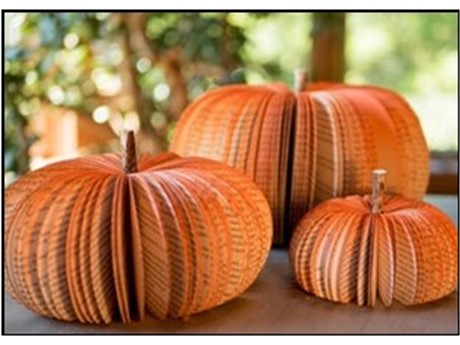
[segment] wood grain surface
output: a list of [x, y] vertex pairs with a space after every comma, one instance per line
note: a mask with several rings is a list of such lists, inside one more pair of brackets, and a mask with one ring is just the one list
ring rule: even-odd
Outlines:
[[[15, 302], [9, 296], [4, 296], [4, 330], [6, 334], [23, 333], [62, 333], [66, 334], [87, 333], [97, 334], [102, 333], [148, 333], [152, 334], [195, 333], [281, 333], [285, 334], [296, 333], [304, 334], [325, 333], [413, 333], [458, 334], [458, 291], [439, 301], [414, 307], [404, 307], [397, 303], [386, 309], [380, 302], [373, 308], [360, 307], [354, 304], [344, 305], [326, 301], [304, 293], [296, 285], [290, 272], [287, 250], [283, 249], [272, 249], [267, 264], [253, 286], [243, 295], [219, 307], [183, 320], [173, 320], [159, 321], [149, 319], [141, 323], [126, 324], [116, 323], [108, 325], [85, 325], [58, 321], [40, 316], [29, 311]], [[427, 196], [425, 200], [439, 207], [449, 215], [458, 228], [458, 196]]]

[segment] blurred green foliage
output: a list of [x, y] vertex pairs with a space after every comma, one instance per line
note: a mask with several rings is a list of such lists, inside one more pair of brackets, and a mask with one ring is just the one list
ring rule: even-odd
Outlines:
[[[117, 132], [116, 118], [125, 119], [135, 113], [144, 139], [151, 142], [149, 148], [153, 151], [165, 150], [180, 113], [189, 102], [210, 88], [220, 84], [245, 82], [258, 83], [280, 80], [292, 85], [292, 71], [298, 66], [308, 66], [311, 48], [312, 13], [161, 13], [50, 13], [6, 14], [5, 79], [5, 170], [11, 174], [20, 174], [28, 169], [28, 150], [35, 137], [28, 127], [31, 117], [44, 104], [75, 109], [99, 122], [108, 121]], [[387, 14], [351, 13], [347, 16], [347, 65], [346, 82], [375, 84], [390, 87], [408, 98], [421, 117], [431, 148], [439, 150], [457, 149], [457, 103], [458, 19], [456, 14], [428, 13], [399, 13]]]
[[402, 94], [409, 102], [419, 116], [430, 148], [437, 151], [458, 150], [458, 13], [357, 13], [348, 16], [346, 57], [348, 65], [348, 71], [345, 77], [347, 82], [356, 83], [375, 84], [390, 88]]
[[392, 13], [376, 14], [356, 14], [348, 18], [348, 44], [347, 48], [349, 67], [348, 78], [389, 87], [395, 87], [402, 91], [413, 93], [439, 91], [449, 92], [457, 88], [457, 82], [453, 75], [456, 71], [456, 64], [458, 53], [457, 15], [453, 13], [422, 13], [418, 14], [404, 13]]

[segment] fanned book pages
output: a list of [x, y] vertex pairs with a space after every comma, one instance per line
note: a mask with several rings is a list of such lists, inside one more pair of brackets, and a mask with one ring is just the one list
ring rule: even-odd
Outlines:
[[206, 93], [188, 107], [179, 120], [170, 150], [184, 156], [201, 156], [222, 161], [244, 172], [257, 183], [268, 199], [274, 218], [274, 244], [287, 243], [290, 237], [289, 229], [293, 228], [305, 212], [321, 201], [338, 196], [369, 193], [371, 188], [368, 177], [373, 169], [381, 167], [388, 171], [388, 190], [406, 197], [419, 198], [425, 193], [429, 175], [429, 152], [417, 117], [405, 100], [394, 92], [376, 87], [311, 83], [304, 92], [301, 72], [296, 84], [301, 86], [295, 94], [282, 84], [273, 84], [262, 86], [246, 86], [240, 85], [219, 87]]
[[245, 175], [223, 164], [200, 158], [183, 159], [169, 152], [155, 157], [142, 155], [137, 163], [133, 133], [128, 134], [127, 153], [124, 157], [112, 154], [84, 157], [51, 165], [23, 176], [6, 190], [5, 207], [5, 265], [4, 276], [8, 293], [26, 307], [42, 315], [68, 321], [75, 320], [85, 323], [107, 323], [117, 319], [126, 322], [145, 319], [147, 313], [157, 318], [182, 317], [212, 308], [240, 295], [253, 283], [265, 262], [272, 242], [272, 220], [268, 203], [259, 188]]
[[360, 305], [374, 306], [379, 299], [385, 306], [389, 306], [395, 301], [405, 305], [425, 303], [439, 299], [451, 293], [457, 288], [458, 276], [458, 235], [455, 227], [447, 216], [435, 207], [421, 201], [397, 196], [383, 195], [385, 171], [377, 169], [374, 173], [373, 195], [336, 198], [321, 203], [303, 217], [294, 232], [290, 247], [290, 264], [295, 279], [302, 289], [319, 297], [341, 303], [355, 302]]

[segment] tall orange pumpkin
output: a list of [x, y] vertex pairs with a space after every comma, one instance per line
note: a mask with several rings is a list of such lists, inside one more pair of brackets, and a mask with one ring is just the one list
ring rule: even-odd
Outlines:
[[219, 87], [204, 94], [187, 108], [179, 120], [171, 147], [172, 151], [184, 156], [200, 156], [219, 160], [243, 171], [257, 183], [269, 201], [274, 217], [274, 243], [281, 244], [291, 236], [284, 229], [292, 229], [305, 212], [321, 201], [338, 196], [370, 193], [370, 185], [368, 177], [373, 169], [380, 167], [388, 171], [388, 191], [408, 197], [420, 198], [426, 191], [429, 174], [429, 154], [422, 130], [416, 115], [404, 99], [392, 91], [372, 86], [352, 86], [320, 83], [308, 85], [306, 91], [293, 93], [283, 84], [256, 86], [239, 85]]
[[85, 157], [54, 164], [26, 174], [6, 190], [5, 206], [5, 272], [6, 289], [13, 298], [37, 313], [67, 321], [78, 320], [85, 323], [107, 323], [117, 319], [127, 322], [143, 318], [146, 312], [158, 318], [181, 317], [199, 312], [221, 304], [243, 293], [257, 277], [268, 255], [271, 243], [272, 225], [269, 205], [258, 187], [247, 177], [223, 164], [200, 158], [183, 159], [169, 153], [156, 156], [142, 155], [138, 163], [135, 158], [132, 134], [128, 154], [124, 160], [118, 155], [110, 154]]

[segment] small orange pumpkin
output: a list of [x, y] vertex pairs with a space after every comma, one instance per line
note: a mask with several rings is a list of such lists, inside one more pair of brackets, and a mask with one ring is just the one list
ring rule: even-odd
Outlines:
[[[426, 190], [429, 174], [429, 152], [417, 117], [405, 100], [394, 92], [376, 87], [312, 83], [303, 92], [292, 93], [283, 84], [272, 84], [264, 86], [253, 86], [239, 85], [219, 87], [206, 93], [188, 107], [179, 120], [170, 150], [184, 156], [200, 156], [219, 160], [243, 171], [255, 181], [267, 197], [274, 216], [274, 243], [280, 244], [289, 239], [289, 233], [285, 234], [285, 229], [293, 228], [307, 210], [320, 202], [333, 197], [369, 193], [371, 189], [368, 177], [374, 168], [381, 167], [388, 170], [388, 188], [391, 192], [414, 198], [421, 198]], [[296, 83], [299, 91], [304, 90], [304, 82], [301, 72]]]
[[294, 232], [290, 247], [290, 263], [295, 279], [303, 290], [325, 299], [343, 303], [355, 301], [360, 305], [375, 306], [378, 296], [385, 306], [389, 306], [395, 300], [405, 305], [410, 305], [434, 301], [453, 292], [456, 288], [458, 280], [458, 236], [455, 227], [447, 216], [435, 207], [421, 201], [395, 196], [383, 196], [385, 171], [377, 170], [374, 174], [374, 190], [372, 196], [353, 196], [331, 199], [320, 204], [303, 217]]
[[76, 320], [86, 323], [107, 323], [120, 318], [124, 322], [144, 318], [145, 311], [158, 318], [181, 317], [199, 312], [221, 304], [243, 293], [257, 277], [267, 257], [271, 243], [272, 224], [269, 206], [262, 193], [249, 178], [223, 164], [200, 158], [183, 159], [171, 153], [154, 156], [142, 155], [137, 164], [133, 134], [130, 132], [124, 166], [122, 156], [110, 154], [80, 158], [51, 165], [23, 176], [6, 190], [5, 211], [5, 277], [7, 292], [19, 302], [39, 314], [67, 321]]

